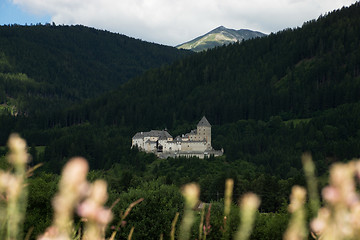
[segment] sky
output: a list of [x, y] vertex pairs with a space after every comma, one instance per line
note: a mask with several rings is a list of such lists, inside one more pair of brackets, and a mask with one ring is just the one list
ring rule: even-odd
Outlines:
[[313, 19], [339, 8], [353, 4], [357, 0], [0, 0], [0, 25], [21, 24], [54, 23], [58, 25], [72, 25], [79, 24], [122, 34], [147, 41], [173, 46], [186, 42], [206, 33], [219, 26], [235, 29], [249, 29], [266, 33], [277, 32], [286, 28], [293, 28], [301, 26], [305, 22]]

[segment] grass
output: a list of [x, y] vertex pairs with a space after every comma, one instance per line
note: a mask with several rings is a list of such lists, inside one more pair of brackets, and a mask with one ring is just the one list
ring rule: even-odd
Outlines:
[[236, 39], [232, 38], [230, 38], [222, 34], [217, 33], [213, 33], [205, 36], [200, 39], [196, 41], [192, 41], [179, 46], [178, 48], [185, 49], [192, 49], [197, 48], [197, 51], [200, 51], [217, 46], [230, 43], [232, 42], [236, 42]]

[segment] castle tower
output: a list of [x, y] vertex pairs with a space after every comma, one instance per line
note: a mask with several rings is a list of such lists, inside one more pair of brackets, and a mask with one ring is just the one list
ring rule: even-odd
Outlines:
[[197, 135], [199, 140], [206, 140], [208, 146], [211, 147], [211, 125], [208, 121], [204, 115], [203, 117], [199, 122], [197, 126]]

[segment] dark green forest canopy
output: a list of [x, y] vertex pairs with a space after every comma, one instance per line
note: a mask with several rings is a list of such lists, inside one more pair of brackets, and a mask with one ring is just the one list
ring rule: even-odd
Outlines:
[[[234, 162], [241, 160], [257, 165], [262, 172], [284, 178], [300, 175], [301, 164], [299, 160], [302, 153], [308, 151], [313, 153], [319, 168], [319, 172], [323, 174], [327, 166], [335, 160], [343, 160], [358, 157], [359, 136], [360, 60], [360, 5], [356, 3], [350, 7], [335, 11], [314, 21], [307, 22], [301, 28], [285, 30], [267, 37], [218, 48], [186, 57], [169, 66], [151, 70], [129, 81], [116, 90], [100, 98], [36, 121], [40, 128], [55, 127], [59, 130], [45, 130], [43, 135], [34, 130], [26, 130], [26, 136], [38, 144], [49, 142], [46, 153], [47, 159], [51, 159], [53, 168], [58, 170], [66, 156], [83, 155], [90, 159], [94, 168], [110, 168], [113, 163], [121, 161], [125, 165], [136, 163], [139, 169], [147, 168], [141, 157], [135, 161], [129, 150], [131, 137], [138, 131], [166, 128], [174, 135], [192, 130], [201, 115], [206, 115], [213, 126], [213, 146], [217, 149], [224, 148], [227, 161]], [[24, 125], [23, 120], [19, 120], [18, 126]]]
[[[58, 26], [48, 24], [42, 25], [22, 26], [18, 25], [0, 26], [0, 104], [16, 107], [17, 114], [32, 114], [47, 110], [58, 109], [87, 98], [93, 98], [105, 92], [116, 88], [123, 83], [151, 68], [159, 67], [172, 62], [188, 54], [186, 51], [180, 51], [175, 48], [147, 42], [110, 32], [82, 26]], [[39, 112], [36, 108], [42, 108]]]
[[[316, 20], [305, 23], [301, 28], [287, 29], [260, 39], [251, 40], [225, 47], [220, 47], [182, 59], [168, 67], [152, 70], [126, 83], [118, 90], [84, 106], [70, 110], [65, 115], [82, 121], [101, 122], [108, 124], [121, 124], [146, 129], [157, 127], [173, 128], [184, 123], [195, 122], [201, 115], [206, 115], [212, 124], [219, 125], [245, 119], [268, 120], [271, 116], [280, 115], [284, 120], [295, 118], [308, 118], [321, 111], [347, 103], [354, 103], [360, 100], [360, 11], [359, 2], [349, 7], [335, 11]], [[57, 116], [53, 121], [62, 124], [70, 124]], [[92, 108], [91, 112], [83, 110]]]
[[[29, 132], [35, 132], [39, 129], [74, 126], [88, 122], [92, 125], [121, 127], [128, 135], [122, 137], [130, 138], [135, 131], [166, 127], [172, 131], [187, 130], [198, 120], [199, 116], [206, 115], [213, 125], [219, 126], [236, 122], [240, 119], [268, 121], [273, 116], [280, 116], [282, 120], [311, 118], [320, 115], [325, 110], [335, 108], [340, 105], [358, 102], [360, 97], [360, 5], [356, 4], [333, 12], [316, 20], [305, 23], [301, 28], [285, 30], [261, 39], [254, 39], [192, 55], [181, 59], [170, 65], [148, 71], [144, 74], [125, 83], [117, 90], [107, 93], [101, 97], [56, 113], [32, 119], [22, 116], [18, 117], [16, 125], [9, 116], [2, 116], [2, 121], [8, 124], [7, 131], [13, 126], [20, 130], [25, 128]], [[47, 25], [26, 27], [20, 26], [2, 27], [6, 33], [12, 28], [26, 29], [18, 33], [34, 30], [50, 31], [69, 33], [80, 31], [93, 36], [95, 43], [89, 40], [87, 48], [74, 41], [69, 45], [78, 50], [78, 58], [82, 59], [82, 52], [94, 56], [103, 56], [104, 53], [97, 51], [85, 51], [100, 43], [100, 36], [113, 36], [130, 40], [123, 36], [80, 26], [67, 27]], [[3, 67], [5, 73], [14, 66], [12, 58], [5, 55]], [[23, 82], [33, 82], [30, 69], [29, 76], [23, 76]], [[73, 36], [67, 36], [64, 43], [60, 42], [66, 50], [66, 44]], [[78, 71], [87, 76], [87, 72], [80, 67]], [[37, 128], [32, 131], [29, 125]], [[74, 32], [65, 30], [74, 28]], [[15, 48], [7, 48], [15, 52]], [[100, 59], [98, 65], [103, 66]], [[41, 70], [35, 74], [42, 74]], [[76, 91], [73, 87], [68, 89]]]

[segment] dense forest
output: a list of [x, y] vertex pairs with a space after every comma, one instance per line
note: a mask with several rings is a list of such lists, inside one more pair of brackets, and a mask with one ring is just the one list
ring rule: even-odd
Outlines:
[[78, 25], [74, 26], [57, 26], [53, 24], [22, 26], [18, 25], [0, 26], [0, 103], [19, 114], [36, 115], [56, 109], [63, 108], [86, 98], [93, 98], [105, 92], [116, 88], [123, 83], [149, 69], [167, 64], [189, 53], [170, 47], [146, 42], [121, 35]]
[[[181, 208], [183, 203], [176, 190], [187, 182], [198, 182], [201, 188], [200, 199], [205, 202], [212, 202], [220, 213], [224, 195], [224, 183], [227, 178], [234, 178], [234, 195], [236, 199], [245, 192], [252, 191], [259, 195], [262, 199], [253, 239], [280, 239], [288, 218], [285, 208], [293, 184], [305, 185], [301, 161], [302, 152], [310, 152], [314, 158], [321, 187], [326, 184], [327, 169], [334, 161], [347, 161], [360, 155], [360, 2], [305, 23], [301, 28], [283, 30], [263, 38], [254, 39], [193, 54], [173, 52], [172, 58], [165, 61], [155, 60], [160, 65], [166, 62], [174, 62], [155, 69], [156, 64], [141, 68], [126, 79], [132, 78], [114, 89], [112, 84], [112, 90], [100, 96], [57, 109], [52, 114], [41, 114], [42, 108], [38, 106], [39, 114], [13, 114], [10, 107], [0, 115], [0, 145], [5, 145], [10, 132], [18, 132], [28, 141], [33, 159], [31, 164], [44, 163], [34, 176], [29, 204], [29, 209], [37, 209], [54, 194], [60, 170], [70, 157], [79, 155], [87, 158], [91, 167], [90, 180], [99, 177], [106, 179], [109, 184], [110, 199], [114, 200], [118, 196], [126, 200], [116, 210], [122, 209], [137, 198], [145, 197], [153, 210], [159, 198], [154, 197], [154, 192], [162, 197], [164, 209], [160, 209], [155, 222], [167, 221], [166, 228], [171, 227], [171, 221], [176, 211], [167, 204]], [[224, 148], [225, 155], [218, 158], [199, 159], [195, 158], [157, 159], [154, 155], [130, 149], [131, 137], [138, 131], [167, 128], [173, 136], [190, 131], [204, 114], [212, 125], [213, 148], [217, 149]], [[16, 43], [0, 56], [0, 66], [3, 76], [17, 77], [24, 85], [15, 84], [10, 86], [44, 86], [54, 86], [51, 79], [54, 64], [62, 64], [62, 50], [54, 53], [52, 62], [44, 56], [39, 56], [44, 63], [41, 69], [27, 69], [25, 61], [18, 65], [15, 50]], [[93, 72], [104, 71], [103, 79], [123, 79], [119, 77], [111, 78], [116, 70], [116, 63], [102, 62], [80, 54], [72, 72], [77, 72], [82, 87], [87, 87], [87, 81], [99, 80], [93, 73], [81, 70], [82, 60], [91, 59]], [[68, 28], [80, 31], [87, 31], [98, 36], [112, 36], [111, 33], [81, 27], [49, 26], [19, 26], [3, 27], [10, 33], [16, 29], [20, 37], [23, 30], [40, 29], [63, 31]], [[150, 229], [145, 228], [152, 218], [140, 218], [152, 214], [139, 207], [132, 219], [156, 239], [162, 226], [155, 225]], [[35, 218], [40, 215], [47, 216], [35, 231], [40, 232], [51, 221], [50, 202], [38, 212], [30, 212], [26, 227], [30, 227]], [[81, 88], [75, 90], [83, 93], [79, 99], [87, 98], [96, 87], [89, 92]], [[11, 100], [7, 88], [0, 86], [0, 95]], [[145, 63], [149, 53], [145, 51], [144, 56], [135, 56]], [[25, 98], [30, 91], [26, 88], [18, 95]], [[95, 39], [94, 46], [100, 45], [96, 37], [91, 35], [89, 39]], [[213, 227], [220, 229], [221, 223], [216, 222]], [[135, 76], [149, 67], [154, 68]], [[66, 87], [70, 91], [77, 84]], [[41, 189], [49, 189], [46, 195]], [[216, 234], [211, 239], [218, 239]]]
[[[119, 124], [123, 121], [126, 126], [135, 126], [139, 128], [161, 127], [161, 124], [171, 129], [182, 123], [195, 121], [202, 115], [206, 115], [212, 124], [217, 125], [234, 122], [240, 119], [268, 120], [272, 116], [279, 115], [285, 120], [297, 118], [309, 118], [317, 112], [336, 107], [342, 104], [360, 101], [360, 64], [360, 28], [359, 24], [360, 17], [358, 4], [349, 8], [336, 11], [315, 21], [306, 22], [302, 28], [288, 29], [270, 36], [214, 49], [191, 56], [176, 63], [167, 68], [152, 70], [124, 85], [118, 90], [81, 108], [96, 108], [87, 115], [81, 114], [89, 112], [80, 108], [69, 111], [69, 115], [78, 121], [103, 122], [107, 124]], [[54, 123], [66, 124], [57, 115]]]
[[[205, 115], [214, 126], [214, 146], [218, 148], [223, 147], [228, 161], [244, 160], [262, 166], [271, 174], [282, 168], [285, 173], [290, 168], [301, 169], [300, 165], [295, 163], [302, 151], [312, 151], [318, 155], [318, 160], [351, 158], [357, 156], [356, 150], [341, 152], [344, 148], [330, 141], [348, 142], [355, 150], [358, 139], [357, 125], [348, 123], [358, 123], [358, 105], [360, 94], [360, 50], [359, 3], [350, 7], [335, 11], [314, 21], [307, 22], [301, 28], [285, 30], [267, 37], [247, 41], [188, 56], [167, 67], [152, 70], [123, 84], [120, 88], [94, 100], [59, 111], [52, 115], [36, 119], [31, 119], [20, 117], [13, 123], [14, 128], [24, 132], [25, 136], [36, 145], [48, 145], [46, 154], [52, 154], [47, 158], [59, 164], [59, 160], [74, 154], [86, 155], [89, 159], [93, 159], [95, 168], [109, 168], [113, 162], [122, 162], [111, 156], [119, 151], [126, 158], [131, 137], [135, 132], [158, 128], [167, 128], [174, 135], [186, 132], [193, 128], [200, 115]], [[34, 125], [33, 129], [26, 128], [30, 121]], [[316, 121], [329, 122], [323, 126]], [[333, 147], [324, 148], [328, 144]]]

